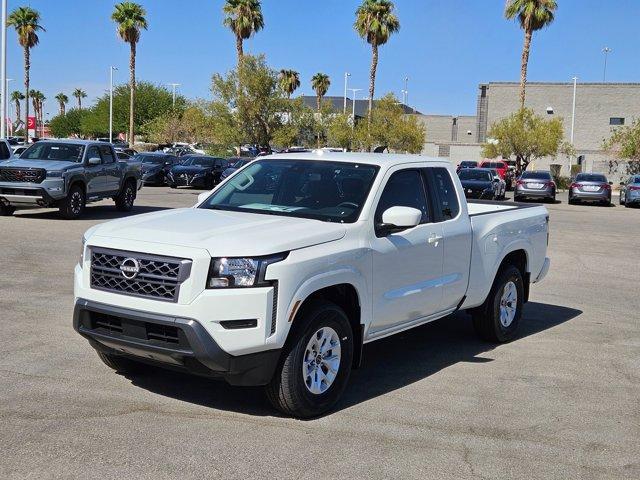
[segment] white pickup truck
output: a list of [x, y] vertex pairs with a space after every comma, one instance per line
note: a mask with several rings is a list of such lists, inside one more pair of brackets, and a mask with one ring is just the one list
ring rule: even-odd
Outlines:
[[273, 405], [287, 414], [302, 418], [322, 414], [333, 406], [346, 387], [352, 369], [360, 365], [364, 344], [440, 318], [462, 308], [471, 314], [476, 331], [488, 341], [501, 342], [514, 338], [531, 285], [547, 274], [548, 213], [544, 206], [493, 202], [467, 203], [454, 169], [442, 159], [403, 155], [318, 152], [276, 155], [249, 163], [211, 191], [201, 194], [195, 207], [157, 212], [115, 220], [89, 229], [84, 235], [81, 260], [75, 269], [75, 295], [74, 328], [92, 344], [105, 364], [121, 372], [134, 371], [149, 363], [202, 375], [220, 377], [234, 385], [264, 385]]

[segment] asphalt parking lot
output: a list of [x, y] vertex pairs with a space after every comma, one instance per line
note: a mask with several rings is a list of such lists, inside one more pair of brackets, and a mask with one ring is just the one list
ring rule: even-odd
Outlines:
[[[223, 383], [156, 370], [145, 376], [120, 376], [103, 365], [87, 342], [73, 331], [71, 324], [73, 306], [72, 271], [79, 253], [82, 233], [92, 225], [119, 216], [109, 201], [88, 208], [84, 220], [64, 221], [52, 210], [21, 211], [14, 218], [0, 217], [0, 425], [0, 478], [380, 478], [516, 478], [640, 479], [640, 210], [620, 207], [568, 206], [565, 195], [558, 195], [562, 202], [547, 206], [551, 217], [551, 270], [544, 282], [533, 287], [518, 339], [496, 347], [476, 340], [468, 317], [463, 313], [366, 346], [364, 366], [353, 373], [350, 385], [336, 411], [317, 420], [301, 421], [276, 416], [259, 389], [234, 388]], [[193, 205], [198, 191], [144, 188], [133, 213]]]

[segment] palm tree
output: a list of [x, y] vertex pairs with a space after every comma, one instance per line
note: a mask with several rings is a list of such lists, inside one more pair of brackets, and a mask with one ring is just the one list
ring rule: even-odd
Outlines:
[[397, 16], [393, 13], [394, 5], [391, 1], [385, 0], [365, 0], [358, 8], [356, 12], [356, 19], [354, 27], [358, 34], [371, 45], [372, 53], [372, 59], [370, 71], [369, 102], [368, 121], [371, 122], [372, 109], [375, 86], [375, 80], [378, 61], [378, 47], [386, 43], [392, 34], [396, 33], [400, 28], [400, 24]]
[[321, 109], [321, 102], [322, 98], [327, 92], [330, 86], [330, 79], [328, 75], [321, 73], [317, 73], [311, 78], [311, 83], [312, 87], [316, 93], [317, 105], [318, 113]]
[[19, 44], [23, 47], [24, 55], [24, 70], [25, 102], [25, 129], [27, 128], [29, 113], [30, 64], [30, 50], [39, 43], [38, 31], [44, 31], [44, 28], [39, 24], [40, 20], [40, 16], [39, 12], [29, 7], [19, 7], [11, 12], [7, 19], [7, 26], [13, 26], [17, 32]]
[[87, 97], [87, 95], [85, 91], [79, 88], [76, 88], [73, 93], [72, 95], [76, 98], [78, 105], [78, 109], [81, 110], [82, 108], [82, 99]]
[[505, 17], [510, 20], [517, 17], [521, 27], [525, 32], [521, 63], [520, 96], [520, 105], [523, 109], [525, 105], [525, 94], [527, 75], [527, 70], [531, 43], [533, 32], [541, 29], [547, 26], [553, 22], [557, 5], [556, 0], [508, 0], [505, 10]]
[[69, 99], [67, 95], [66, 96], [63, 92], [59, 92], [55, 97], [59, 104], [59, 115], [65, 115], [66, 109], [66, 104], [68, 103]]
[[12, 92], [11, 97], [11, 101], [15, 102], [16, 112], [16, 129], [22, 120], [20, 120], [21, 116], [21, 104], [20, 102], [25, 99], [25, 97], [23, 93], [17, 90]]
[[299, 74], [297, 71], [285, 69], [281, 69], [279, 73], [279, 82], [280, 86], [287, 96], [290, 99], [295, 90], [300, 87], [300, 83]]
[[236, 44], [238, 64], [239, 65], [243, 56], [243, 41], [251, 37], [251, 35], [264, 28], [264, 19], [262, 14], [260, 0], [226, 0], [225, 4], [223, 8], [223, 13], [225, 14], [224, 25], [231, 29], [236, 38]]
[[29, 93], [30, 98], [31, 98], [35, 116], [36, 120], [36, 134], [37, 136], [38, 125], [42, 125], [43, 109], [43, 103], [46, 98], [43, 93], [38, 90], [32, 89]]
[[136, 51], [136, 47], [140, 37], [142, 29], [147, 29], [148, 25], [146, 18], [146, 11], [141, 5], [131, 2], [125, 1], [116, 5], [111, 18], [117, 25], [117, 31], [122, 40], [130, 45], [130, 100], [129, 123], [129, 141], [132, 146], [135, 140], [134, 131], [134, 101], [136, 86], [135, 73]]

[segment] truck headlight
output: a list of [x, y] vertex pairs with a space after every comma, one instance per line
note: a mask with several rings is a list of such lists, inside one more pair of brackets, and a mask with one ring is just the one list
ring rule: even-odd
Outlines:
[[269, 281], [265, 280], [266, 270], [269, 265], [284, 260], [288, 253], [283, 253], [265, 257], [243, 258], [232, 257], [214, 258], [211, 260], [206, 288], [210, 289], [221, 288], [237, 288], [266, 286], [270, 285]]
[[61, 178], [63, 175], [63, 171], [47, 171], [46, 173], [46, 177], [49, 178]]
[[87, 239], [83, 236], [82, 239], [82, 243], [81, 250], [79, 258], [79, 263], [81, 268], [83, 266], [84, 258], [84, 253]]

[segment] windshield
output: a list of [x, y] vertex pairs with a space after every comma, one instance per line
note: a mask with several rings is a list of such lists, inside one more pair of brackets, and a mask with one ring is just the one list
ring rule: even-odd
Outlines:
[[551, 177], [550, 173], [546, 172], [536, 172], [530, 171], [528, 172], [526, 171], [522, 173], [521, 178], [524, 179], [542, 179], [547, 180], [551, 178]]
[[460, 164], [461, 167], [475, 167], [477, 166], [477, 162], [473, 161], [462, 161]]
[[142, 163], [153, 164], [164, 164], [168, 159], [168, 157], [156, 155], [137, 155], [135, 160], [142, 162]]
[[186, 166], [203, 166], [208, 167], [214, 165], [214, 158], [208, 157], [187, 157], [182, 163], [181, 165]]
[[605, 176], [604, 175], [594, 174], [578, 174], [576, 178], [576, 181], [584, 181], [601, 182], [605, 182], [607, 181]]
[[378, 170], [377, 166], [350, 163], [286, 159], [256, 161], [234, 176], [202, 204], [199, 208], [238, 211], [316, 219], [330, 222], [351, 223], [356, 221]]
[[234, 163], [233, 162], [230, 166], [233, 168], [239, 169], [240, 168], [249, 163], [252, 160], [245, 159], [247, 160], [239, 160]]
[[34, 144], [24, 151], [20, 156], [20, 158], [33, 160], [52, 160], [74, 162], [78, 163], [82, 161], [84, 146], [76, 144], [57, 143], [49, 142], [39, 142]]
[[460, 172], [459, 175], [460, 180], [471, 180], [492, 181], [493, 175], [489, 171], [485, 171], [477, 170], [467, 169]]
[[495, 168], [500, 169], [505, 168], [505, 164], [501, 162], [484, 162], [481, 166], [485, 168]]

